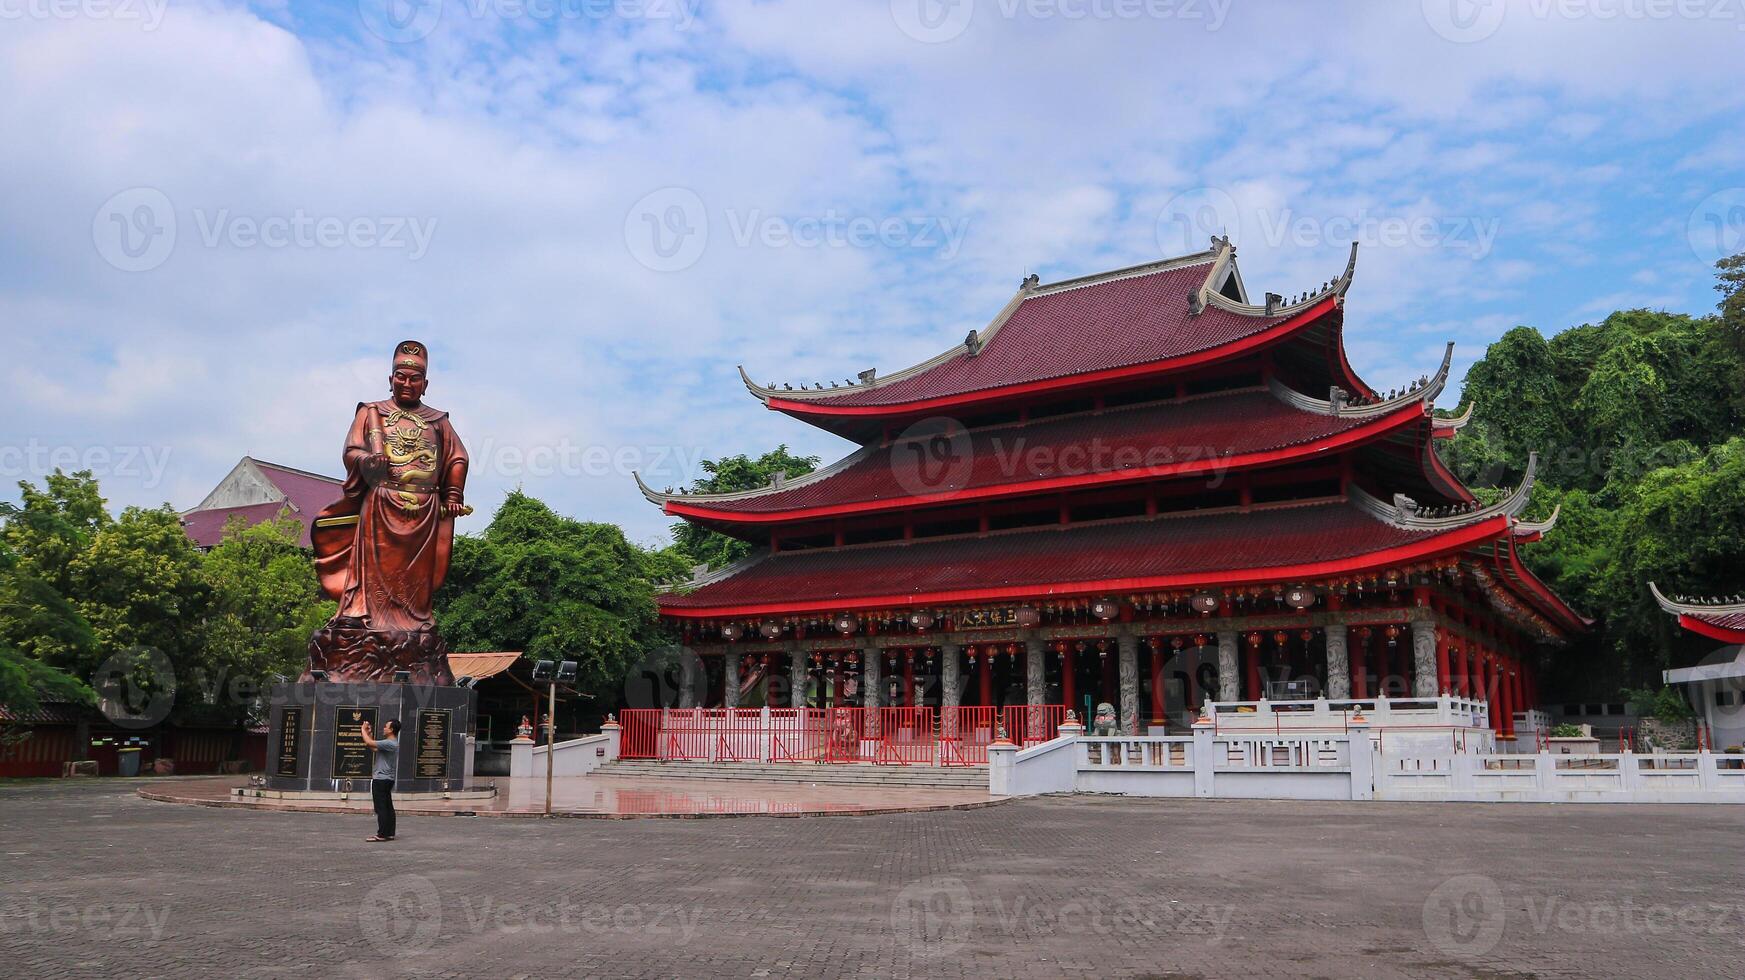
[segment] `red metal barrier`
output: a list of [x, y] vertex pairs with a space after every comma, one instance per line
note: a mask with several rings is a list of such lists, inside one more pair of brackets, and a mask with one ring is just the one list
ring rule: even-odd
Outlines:
[[1004, 710], [1004, 720], [1006, 736], [1009, 741], [1022, 746], [1034, 745], [1049, 741], [1058, 736], [1058, 729], [1064, 719], [1065, 705], [1008, 705]]
[[662, 709], [625, 709], [618, 715], [622, 728], [621, 733], [620, 756], [626, 759], [655, 759]]
[[736, 709], [721, 710], [715, 740], [715, 761], [760, 761], [762, 750], [762, 709]]
[[888, 707], [876, 709], [879, 724], [876, 729], [870, 729], [869, 734], [874, 735], [877, 748], [875, 761], [882, 764], [909, 765], [928, 765], [935, 763], [938, 749], [934, 708], [922, 706]]
[[773, 709], [770, 713], [771, 762], [815, 762], [821, 760], [825, 751], [823, 709], [798, 708], [794, 709]]
[[939, 763], [945, 766], [987, 765], [987, 747], [993, 740], [995, 733], [995, 715], [998, 709], [992, 706], [941, 707]]

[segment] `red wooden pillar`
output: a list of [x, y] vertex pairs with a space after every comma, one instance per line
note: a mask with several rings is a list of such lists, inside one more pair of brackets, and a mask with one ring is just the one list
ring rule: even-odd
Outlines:
[[[1165, 718], [1164, 676], [1164, 648], [1159, 641], [1150, 651], [1151, 699], [1151, 718], [1154, 723], [1161, 725]], [[1192, 688], [1192, 674], [1190, 670], [1188, 685], [1190, 692]]]
[[1244, 637], [1245, 649], [1245, 699], [1251, 701], [1261, 699], [1261, 674], [1258, 635]]
[[838, 707], [842, 706], [844, 702], [844, 695], [843, 691], [846, 672], [838, 668], [834, 673], [832, 689], [832, 705]]
[[1444, 695], [1452, 693], [1452, 678], [1450, 648], [1450, 637], [1445, 629], [1437, 628], [1435, 635], [1436, 648], [1437, 694]]
[[1351, 696], [1357, 699], [1365, 699], [1369, 697], [1367, 674], [1367, 665], [1368, 643], [1361, 630], [1353, 630], [1348, 653], [1351, 676]]
[[980, 703], [985, 706], [993, 705], [992, 686], [992, 661], [994, 654], [992, 646], [986, 646], [981, 651], [981, 658], [978, 665], [978, 679], [980, 698]]
[[914, 662], [912, 655], [905, 657], [903, 675], [904, 706], [915, 706]]
[[[1074, 674], [1075, 668], [1073, 650], [1070, 644], [1062, 643], [1060, 657], [1060, 664], [1063, 701], [1069, 709], [1077, 711], [1076, 685]], [[1081, 719], [1081, 724], [1086, 720]]]
[[1467, 643], [1463, 637], [1455, 641], [1453, 674], [1455, 686], [1455, 693], [1463, 697], [1469, 697], [1471, 689], [1470, 674], [1467, 651]]

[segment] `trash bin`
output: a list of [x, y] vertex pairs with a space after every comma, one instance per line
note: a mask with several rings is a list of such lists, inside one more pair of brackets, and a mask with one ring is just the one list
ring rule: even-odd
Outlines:
[[142, 749], [138, 747], [124, 747], [117, 750], [118, 766], [118, 775], [126, 777], [139, 776]]

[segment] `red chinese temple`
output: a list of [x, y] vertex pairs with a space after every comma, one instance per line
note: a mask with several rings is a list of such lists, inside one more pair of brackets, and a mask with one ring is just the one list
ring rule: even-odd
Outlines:
[[936, 357], [889, 375], [864, 370], [856, 381], [797, 386], [744, 382], [763, 405], [860, 443], [858, 451], [816, 472], [736, 494], [643, 493], [667, 513], [755, 544], [752, 556], [660, 595], [660, 610], [707, 666], [711, 704], [830, 705], [1117, 705], [1123, 731], [1184, 727], [1203, 701], [1456, 695], [1488, 699], [1493, 729], [1508, 738], [1515, 713], [1536, 703], [1539, 656], [1587, 625], [1523, 565], [1519, 551], [1553, 525], [1522, 520], [1535, 465], [1515, 492], [1484, 506], [1438, 461], [1433, 440], [1450, 436], [1467, 420], [1431, 414], [1448, 374], [1452, 344], [1434, 373], [1394, 392], [1372, 388], [1348, 364], [1341, 337], [1357, 247], [1341, 276], [1292, 300], [1272, 293], [1252, 303], [1226, 238], [1201, 253], [1046, 285], [1031, 275], [988, 325]]

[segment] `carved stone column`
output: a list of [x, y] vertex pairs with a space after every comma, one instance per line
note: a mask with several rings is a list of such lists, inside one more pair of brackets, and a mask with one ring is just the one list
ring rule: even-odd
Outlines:
[[1027, 703], [1031, 705], [1040, 705], [1044, 703], [1046, 694], [1045, 667], [1045, 645], [1043, 639], [1031, 637], [1025, 641], [1026, 651], [1026, 667]]
[[[862, 705], [868, 709], [877, 709], [882, 705], [883, 695], [882, 681], [883, 651], [875, 646], [869, 646], [861, 651], [861, 665]], [[869, 737], [878, 738], [882, 732], [880, 712], [876, 710], [867, 710], [864, 731]]]
[[1121, 730], [1126, 734], [1137, 733], [1139, 702], [1139, 688], [1137, 664], [1138, 637], [1125, 632], [1117, 637]]
[[1238, 654], [1238, 637], [1234, 631], [1221, 631], [1217, 635], [1219, 690], [1219, 701], [1231, 702], [1242, 700], [1240, 670]]
[[941, 646], [942, 676], [941, 706], [957, 707], [961, 705], [962, 688], [964, 683], [961, 668], [961, 644], [945, 644]]
[[807, 669], [807, 654], [800, 650], [793, 650], [790, 655], [791, 706], [795, 708], [807, 708], [807, 690], [809, 682], [809, 675]]
[[1348, 645], [1348, 628], [1342, 623], [1325, 627], [1326, 663], [1327, 681], [1326, 694], [1329, 699], [1346, 699], [1350, 697], [1350, 671]]
[[1435, 623], [1425, 620], [1414, 620], [1411, 624], [1413, 655], [1413, 696], [1418, 697], [1434, 697], [1438, 694], [1437, 687], [1436, 636]]
[[730, 709], [737, 707], [739, 703], [741, 679], [740, 674], [740, 654], [736, 651], [724, 653], [723, 660], [724, 664], [723, 679], [723, 706]]
[[[1207, 697], [1220, 701], [1240, 700], [1240, 668], [1234, 634], [1220, 633], [1215, 636], [1217, 644], [1216, 653], [1217, 690], [1214, 698], [1208, 691]], [[1194, 710], [1198, 706], [1188, 705], [1189, 710]]]

